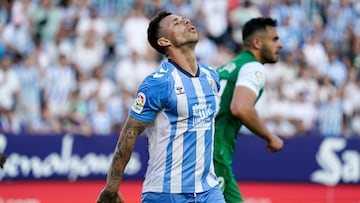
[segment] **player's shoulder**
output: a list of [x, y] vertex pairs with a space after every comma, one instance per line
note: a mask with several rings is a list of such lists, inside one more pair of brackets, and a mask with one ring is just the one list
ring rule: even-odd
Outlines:
[[265, 69], [265, 66], [261, 63], [257, 61], [251, 61], [249, 62], [248, 62], [244, 64], [243, 65], [241, 69], [241, 71], [252, 72], [261, 71], [262, 73]]
[[174, 69], [170, 63], [168, 62], [164, 62], [160, 64], [158, 69], [153, 72], [145, 78], [144, 82], [150, 85], [154, 86], [158, 86], [164, 84], [165, 84], [172, 78], [171, 74]]
[[237, 67], [242, 66], [250, 64], [251, 65], [259, 66], [263, 65], [257, 60], [252, 52], [248, 50], [244, 50], [233, 59], [232, 62], [236, 64]]
[[198, 64], [200, 68], [204, 68], [208, 70], [214, 71], [215, 69], [211, 66], [202, 62], [198, 62]]
[[169, 88], [173, 82], [172, 81], [172, 69], [166, 62], [162, 62], [164, 63], [161, 63], [158, 69], [148, 75], [143, 81], [139, 88], [138, 93], [139, 95], [140, 93], [140, 98], [151, 98], [157, 100], [154, 98], [161, 98], [166, 97]]
[[215, 69], [211, 66], [201, 62], [198, 62], [198, 65], [200, 69], [207, 71], [211, 74], [217, 74], [216, 69]]

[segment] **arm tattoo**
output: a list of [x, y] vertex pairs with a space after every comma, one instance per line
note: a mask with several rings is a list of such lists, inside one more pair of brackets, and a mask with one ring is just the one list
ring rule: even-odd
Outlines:
[[108, 176], [108, 187], [117, 189], [118, 188], [123, 175], [124, 170], [130, 158], [137, 138], [144, 130], [148, 124], [148, 123], [137, 120], [129, 116], [124, 126], [120, 133], [120, 136], [117, 143], [110, 168]]

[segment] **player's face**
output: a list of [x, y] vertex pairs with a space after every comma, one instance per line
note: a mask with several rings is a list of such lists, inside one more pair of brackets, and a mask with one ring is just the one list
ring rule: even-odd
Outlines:
[[266, 32], [262, 38], [263, 42], [263, 46], [261, 48], [261, 59], [263, 63], [274, 63], [278, 61], [279, 56], [279, 52], [282, 47], [278, 34], [275, 27], [267, 27], [267, 31]]
[[198, 34], [196, 29], [191, 23], [189, 19], [176, 15], [170, 15], [166, 17], [159, 23], [162, 28], [163, 37], [168, 39], [171, 43], [173, 45], [177, 47], [181, 46], [185, 44], [196, 44], [198, 40]]

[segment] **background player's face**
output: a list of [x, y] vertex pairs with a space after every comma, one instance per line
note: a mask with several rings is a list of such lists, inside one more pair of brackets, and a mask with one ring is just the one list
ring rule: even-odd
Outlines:
[[170, 15], [166, 17], [160, 22], [160, 26], [162, 27], [163, 36], [169, 40], [173, 46], [178, 47], [179, 47], [186, 44], [196, 44], [198, 40], [198, 36], [196, 28], [192, 25], [189, 19], [176, 15]]
[[267, 31], [263, 34], [262, 39], [263, 43], [261, 44], [263, 45], [261, 48], [261, 59], [263, 63], [274, 63], [278, 61], [279, 56], [279, 52], [282, 47], [278, 34], [275, 27], [269, 27], [271, 26], [267, 27]]

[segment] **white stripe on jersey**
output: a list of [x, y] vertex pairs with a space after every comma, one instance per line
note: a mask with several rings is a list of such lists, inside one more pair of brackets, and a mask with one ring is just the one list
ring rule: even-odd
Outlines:
[[[178, 132], [182, 129], [186, 129], [189, 127], [183, 127], [184, 123], [188, 123], [186, 118], [185, 122], [177, 122], [176, 131], [176, 136], [173, 143], [172, 154], [172, 162], [176, 164], [176, 160], [182, 160], [183, 158], [183, 146], [184, 140], [182, 134], [185, 132]], [[170, 192], [173, 193], [181, 193], [182, 185], [182, 165], [177, 165], [173, 164], [171, 168], [171, 175], [172, 179], [170, 185]], [[186, 98], [179, 102], [178, 100], [177, 110], [178, 112], [183, 111], [187, 118], [189, 114], [188, 109], [188, 102]], [[183, 84], [180, 76], [178, 71], [174, 71], [172, 75], [174, 79], [175, 87], [183, 87]], [[183, 119], [184, 118], [178, 117], [178, 121]]]
[[[205, 130], [199, 130], [196, 135], [196, 141], [197, 139], [196, 146], [196, 152], [195, 181], [195, 191], [202, 191], [203, 189], [201, 182], [202, 175], [204, 171], [204, 165], [205, 159], [204, 161], [205, 145]], [[206, 103], [204, 92], [202, 90], [202, 86], [199, 80], [196, 78], [197, 79], [192, 79], [192, 82], [195, 88], [196, 94], [197, 96], [198, 94], [198, 102], [207, 104]], [[200, 185], [196, 184], [200, 182]]]
[[[148, 185], [152, 187], [148, 188], [144, 188], [142, 189], [157, 191], [163, 191], [164, 173], [166, 164], [165, 165], [166, 157], [166, 145], [163, 143], [169, 143], [170, 136], [167, 136], [166, 129], [169, 125], [169, 120], [166, 115], [163, 111], [158, 114], [157, 118], [154, 123], [146, 128], [145, 134], [147, 135], [149, 144], [148, 145], [149, 156], [148, 165], [145, 176], [146, 177], [143, 184], [144, 186]], [[149, 166], [156, 166], [158, 168], [152, 167]], [[158, 136], [154, 139], [154, 135]], [[159, 170], [163, 173], [158, 173]], [[153, 133], [147, 133], [151, 131]]]

